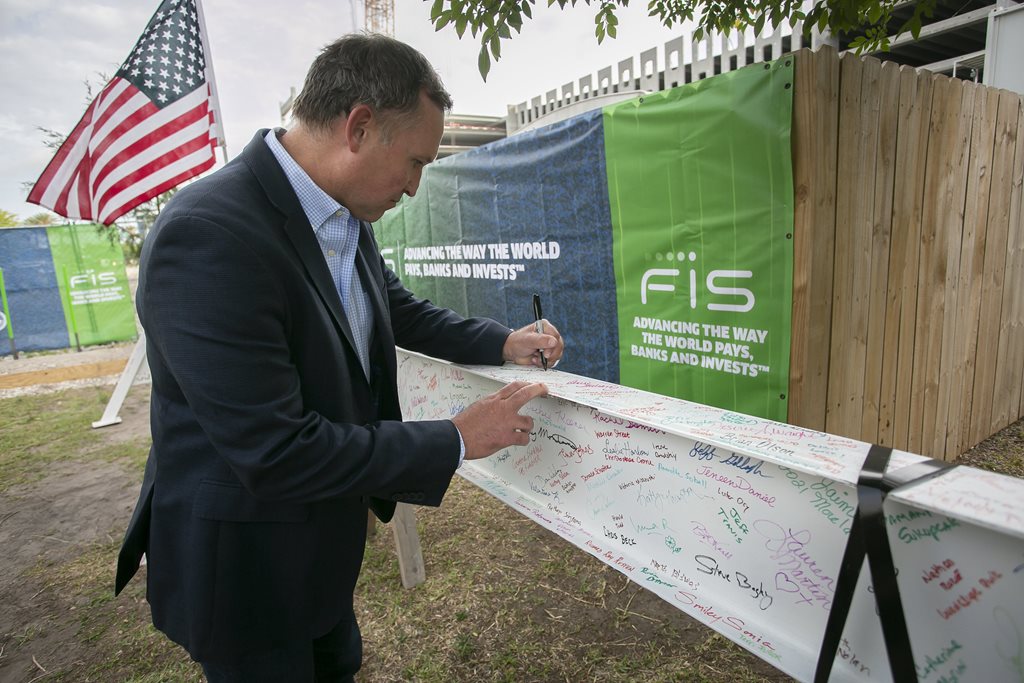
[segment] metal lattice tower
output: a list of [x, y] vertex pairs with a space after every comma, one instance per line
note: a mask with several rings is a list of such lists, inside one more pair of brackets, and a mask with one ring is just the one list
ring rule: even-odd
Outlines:
[[394, 35], [394, 0], [365, 0], [365, 26], [368, 31], [382, 34], [392, 36]]

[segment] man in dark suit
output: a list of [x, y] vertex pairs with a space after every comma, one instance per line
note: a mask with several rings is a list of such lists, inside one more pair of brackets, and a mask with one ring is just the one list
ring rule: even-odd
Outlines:
[[435, 158], [451, 100], [430, 64], [414, 49], [384, 36], [350, 35], [325, 48], [312, 66], [295, 105], [296, 125], [288, 131], [259, 131], [240, 156], [218, 172], [181, 190], [163, 211], [144, 245], [137, 298], [152, 376], [152, 446], [139, 499], [119, 557], [116, 590], [120, 591], [136, 572], [143, 554], [148, 558], [147, 592], [155, 625], [200, 662], [210, 681], [350, 681], [361, 664], [361, 642], [352, 607], [352, 594], [362, 559], [368, 507], [387, 522], [399, 500], [437, 506], [462, 458], [482, 458], [510, 445], [526, 445], [533, 420], [518, 413], [526, 402], [547, 392], [542, 384], [512, 383], [449, 420], [401, 423], [396, 386], [396, 345], [462, 363], [538, 363], [541, 349], [552, 363], [562, 355], [562, 338], [550, 323], [538, 334], [531, 324], [514, 332], [491, 320], [463, 317], [415, 297], [383, 263], [368, 223], [417, 190], [423, 167]]

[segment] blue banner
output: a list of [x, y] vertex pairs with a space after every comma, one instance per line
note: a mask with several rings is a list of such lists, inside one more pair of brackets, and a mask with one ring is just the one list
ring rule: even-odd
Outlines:
[[517, 328], [533, 320], [532, 293], [541, 294], [544, 316], [557, 325], [572, 351], [559, 369], [617, 383], [618, 379], [617, 322], [610, 219], [601, 111], [594, 111], [538, 130], [518, 135], [432, 163], [425, 171], [419, 191], [384, 216], [375, 226], [381, 249], [390, 266], [415, 293], [466, 315], [488, 316]]
[[[0, 266], [3, 270], [10, 317], [9, 323], [14, 328], [16, 348], [20, 351], [30, 351], [63, 348], [68, 347], [68, 331], [50, 247], [45, 227], [0, 229]], [[0, 336], [0, 354], [10, 354], [6, 328]]]

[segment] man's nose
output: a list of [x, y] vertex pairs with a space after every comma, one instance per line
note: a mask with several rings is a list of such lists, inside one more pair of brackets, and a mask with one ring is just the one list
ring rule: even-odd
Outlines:
[[418, 189], [421, 179], [421, 171], [416, 171], [411, 176], [405, 188], [405, 193], [411, 197], [415, 195]]

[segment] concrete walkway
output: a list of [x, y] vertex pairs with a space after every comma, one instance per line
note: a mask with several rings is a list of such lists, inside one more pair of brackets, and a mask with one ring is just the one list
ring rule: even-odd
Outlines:
[[[47, 352], [21, 353], [16, 361], [9, 355], [0, 357], [0, 399], [31, 393], [41, 393], [79, 386], [115, 384], [125, 366], [134, 346], [134, 341], [86, 348], [79, 352], [73, 349]], [[148, 368], [142, 367], [135, 382], [148, 381]]]

